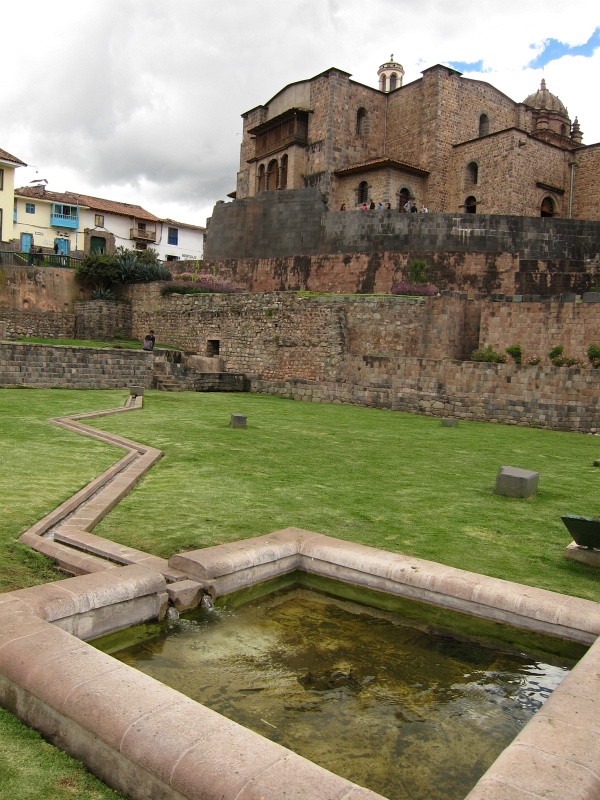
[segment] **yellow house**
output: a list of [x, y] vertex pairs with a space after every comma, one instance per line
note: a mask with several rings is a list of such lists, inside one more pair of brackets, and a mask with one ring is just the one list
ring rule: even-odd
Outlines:
[[44, 186], [34, 188], [16, 189], [14, 199], [14, 215], [13, 238], [19, 240], [19, 250], [24, 253], [41, 250], [47, 254], [68, 255], [83, 248], [83, 240], [82, 211], [87, 208], [74, 197], [47, 191]]
[[24, 162], [0, 148], [0, 242], [7, 242], [13, 238], [14, 192], [14, 173], [16, 168], [23, 166], [27, 166]]

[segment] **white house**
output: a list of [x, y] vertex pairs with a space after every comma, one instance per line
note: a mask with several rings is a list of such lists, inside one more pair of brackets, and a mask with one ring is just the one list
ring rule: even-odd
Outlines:
[[27, 166], [24, 162], [4, 150], [0, 149], [0, 242], [7, 242], [13, 238], [14, 191], [14, 177], [15, 169], [22, 166]]
[[104, 199], [74, 192], [54, 193], [41, 186], [15, 189], [13, 238], [20, 239], [20, 250], [27, 252], [32, 247], [41, 247], [44, 251], [78, 255], [93, 253], [112, 253], [119, 246], [135, 250], [156, 249], [161, 260], [200, 259], [203, 252], [204, 228], [160, 218], [137, 205]]

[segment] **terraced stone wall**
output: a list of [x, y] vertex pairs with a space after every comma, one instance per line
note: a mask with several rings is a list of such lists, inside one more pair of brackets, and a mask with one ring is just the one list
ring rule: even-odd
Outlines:
[[71, 313], [64, 313], [53, 311], [27, 311], [9, 308], [0, 308], [0, 339], [11, 339], [19, 337], [56, 338], [73, 338], [75, 330], [75, 315]]
[[148, 387], [152, 386], [153, 368], [153, 356], [142, 351], [106, 349], [99, 349], [12, 343], [0, 343], [0, 387], [27, 386], [38, 388], [66, 388], [109, 389], [126, 388], [132, 385]]
[[340, 403], [405, 411], [434, 416], [494, 422], [582, 432], [600, 432], [600, 375], [598, 371], [548, 366], [517, 366], [513, 364], [489, 364], [474, 362], [442, 362], [431, 359], [374, 357], [365, 356], [346, 359], [346, 378], [344, 382], [325, 381], [315, 382], [298, 380], [272, 381], [256, 378], [251, 381], [251, 392], [271, 394], [302, 401]]

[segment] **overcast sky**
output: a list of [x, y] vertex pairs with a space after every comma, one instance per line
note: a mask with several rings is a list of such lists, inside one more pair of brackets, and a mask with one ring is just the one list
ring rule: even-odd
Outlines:
[[600, 9], [594, 0], [392, 0], [82, 0], [66, 4], [25, 0], [2, 4], [0, 147], [35, 167], [17, 169], [17, 187], [37, 178], [47, 178], [49, 190], [80, 192], [141, 205], [160, 216], [202, 225], [216, 202], [235, 189], [242, 126], [241, 113], [266, 102], [284, 86], [335, 66], [352, 74], [354, 80], [377, 88], [377, 68], [393, 54], [405, 69], [404, 84], [419, 78], [421, 70], [438, 63], [449, 64], [469, 77], [488, 81], [518, 102], [538, 89], [542, 77], [568, 108], [571, 118], [578, 116], [586, 145], [600, 141], [600, 106], [597, 93], [600, 74]]

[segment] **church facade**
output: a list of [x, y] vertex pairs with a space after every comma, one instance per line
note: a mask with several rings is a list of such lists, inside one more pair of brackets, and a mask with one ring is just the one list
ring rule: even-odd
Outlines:
[[585, 146], [577, 118], [571, 120], [565, 106], [545, 85], [521, 102], [516, 102], [487, 82], [469, 79], [447, 66], [436, 65], [423, 71], [420, 78], [403, 86], [403, 67], [392, 58], [379, 68], [379, 89], [354, 82], [349, 74], [334, 67], [312, 78], [287, 85], [268, 102], [243, 114], [243, 139], [235, 199], [242, 200], [267, 192], [314, 187], [320, 190], [330, 211], [358, 209], [373, 204], [402, 211], [407, 204], [436, 213], [468, 213], [600, 220], [600, 144]]

